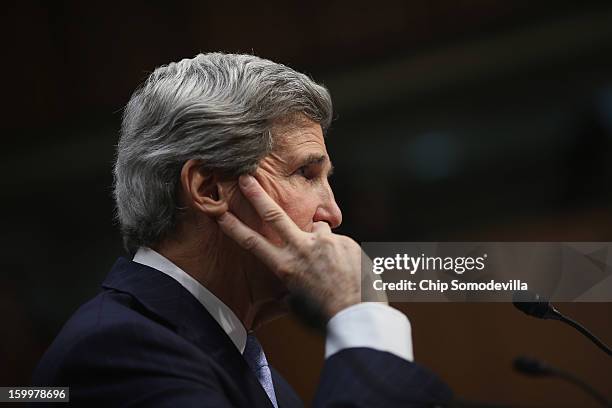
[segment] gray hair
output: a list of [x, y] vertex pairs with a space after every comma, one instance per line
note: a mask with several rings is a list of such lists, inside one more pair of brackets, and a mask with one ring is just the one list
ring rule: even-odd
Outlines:
[[275, 122], [301, 114], [320, 124], [325, 134], [331, 122], [332, 106], [330, 95], [326, 88], [314, 82], [307, 76], [283, 65], [251, 55], [210, 53], [158, 67], [133, 94], [124, 111], [114, 170], [114, 194], [119, 222], [126, 249], [131, 252], [140, 246], [148, 246], [159, 241], [176, 226], [178, 205], [176, 200], [182, 166], [187, 160], [198, 159], [205, 170], [232, 177], [254, 171], [262, 158], [271, 152], [275, 145], [272, 130]]

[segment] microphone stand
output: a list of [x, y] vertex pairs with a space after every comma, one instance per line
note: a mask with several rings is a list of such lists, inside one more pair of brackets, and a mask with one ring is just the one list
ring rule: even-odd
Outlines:
[[582, 325], [575, 321], [565, 316], [561, 313], [546, 299], [535, 293], [528, 291], [518, 291], [513, 293], [513, 303], [515, 307], [524, 313], [530, 316], [542, 319], [550, 319], [560, 321], [574, 328], [590, 340], [608, 355], [612, 355], [612, 349]]
[[608, 354], [608, 355], [612, 355], [612, 350], [604, 343], [592, 333], [583, 326], [577, 322], [568, 317], [567, 317], [562, 314], [558, 312], [557, 320], [561, 321], [571, 326], [577, 330], [590, 340], [602, 350]]

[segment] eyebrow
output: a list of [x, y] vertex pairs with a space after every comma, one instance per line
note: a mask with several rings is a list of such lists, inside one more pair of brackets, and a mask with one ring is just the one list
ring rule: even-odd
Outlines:
[[[326, 155], [318, 154], [311, 154], [301, 161], [300, 167], [316, 164], [317, 165], [319, 165], [329, 159]], [[334, 170], [334, 167], [330, 160], [330, 167], [327, 173], [327, 177], [329, 177], [333, 174]]]

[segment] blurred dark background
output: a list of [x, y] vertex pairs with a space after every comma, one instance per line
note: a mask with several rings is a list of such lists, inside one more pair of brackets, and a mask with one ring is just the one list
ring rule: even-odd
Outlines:
[[[1, 155], [3, 232], [0, 236], [2, 267], [0, 282], [0, 385], [27, 385], [34, 365], [67, 318], [83, 302], [95, 294], [116, 257], [124, 255], [113, 213], [111, 169], [122, 109], [137, 85], [157, 66], [208, 51], [250, 52], [308, 73], [330, 88], [337, 116], [326, 143], [337, 170], [331, 182], [345, 217], [340, 231], [360, 241], [612, 241], [612, 2], [446, 0], [441, 1], [332, 1], [306, 2], [269, 1], [263, 2], [91, 2], [63, 1], [6, 3], [1, 28], [3, 48], [3, 139]], [[560, 323], [530, 319], [506, 304], [396, 304], [412, 321], [416, 359], [440, 374], [462, 398], [533, 406], [594, 406], [581, 392], [555, 380], [523, 378], [510, 370], [513, 356], [528, 353], [576, 373], [612, 397], [612, 363], [591, 344]], [[259, 333], [271, 361], [308, 402], [312, 397], [323, 360], [323, 340], [288, 317], [274, 322]], [[612, 342], [612, 303], [559, 305], [560, 309], [585, 324], [607, 341]]]

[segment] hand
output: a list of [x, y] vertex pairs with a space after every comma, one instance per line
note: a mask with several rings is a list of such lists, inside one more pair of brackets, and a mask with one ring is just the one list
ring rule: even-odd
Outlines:
[[[267, 223], [276, 231], [283, 241], [282, 246], [277, 246], [249, 227], [228, 211], [216, 219], [223, 232], [237, 242], [240, 246], [254, 254], [274, 273], [284, 282], [290, 291], [302, 290], [312, 297], [321, 307], [326, 316], [330, 318], [343, 309], [362, 301], [361, 286], [362, 282], [361, 261], [370, 262], [357, 243], [349, 237], [332, 233], [329, 225], [325, 222], [315, 222], [311, 233], [301, 230], [277, 203], [268, 195], [254, 177], [246, 175], [240, 177], [239, 185], [243, 194], [252, 205], [263, 221]], [[368, 290], [367, 301], [387, 302], [386, 293]], [[368, 275], [366, 287], [371, 288]]]

